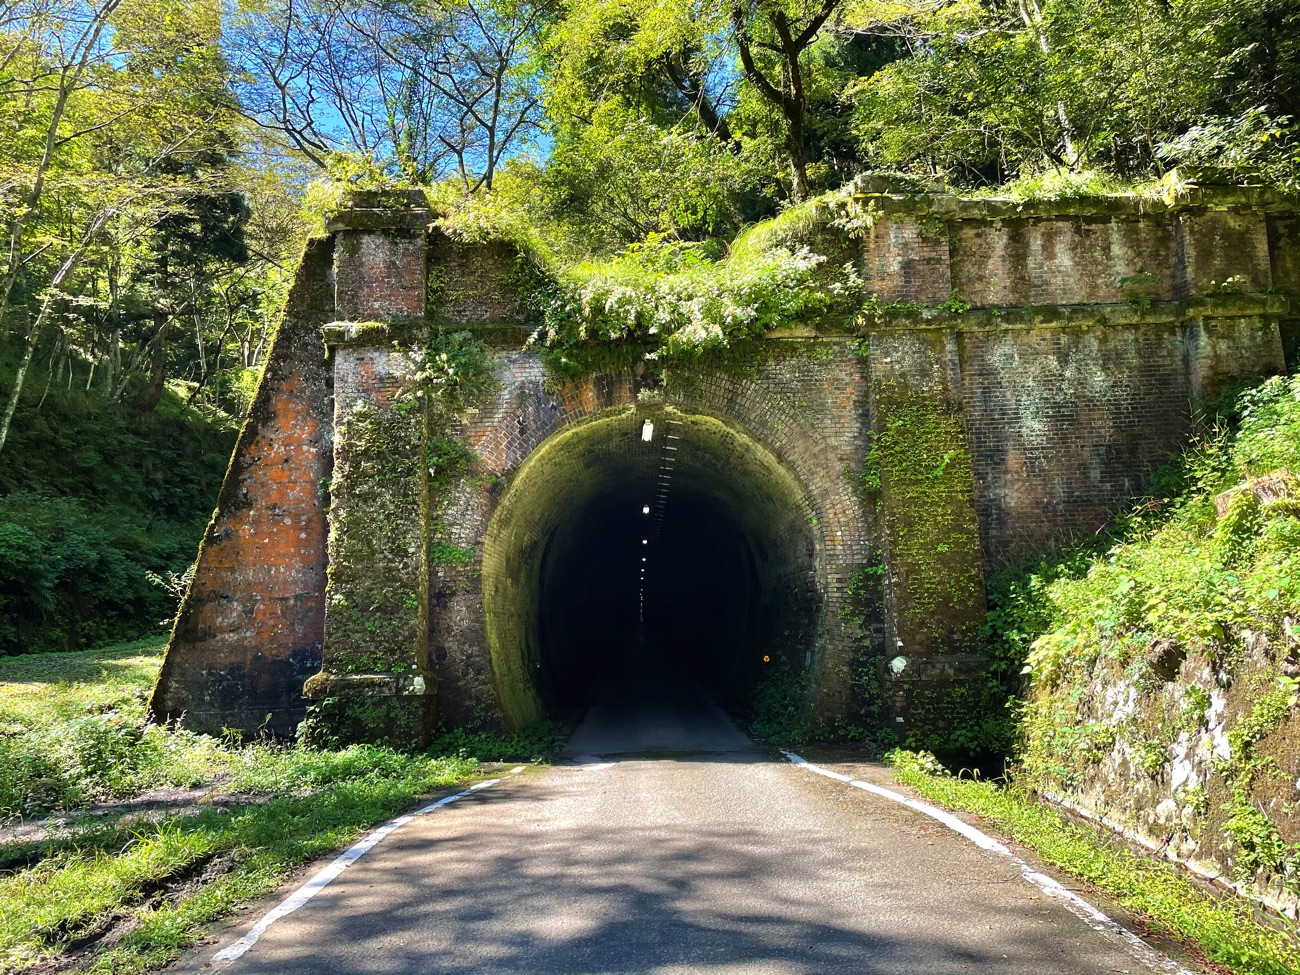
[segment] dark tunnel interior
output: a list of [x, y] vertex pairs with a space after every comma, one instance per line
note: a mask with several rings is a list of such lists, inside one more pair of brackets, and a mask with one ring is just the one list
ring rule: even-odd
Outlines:
[[767, 657], [804, 658], [818, 611], [813, 510], [796, 476], [752, 435], [714, 416], [662, 407], [652, 411], [629, 406], [565, 428], [537, 448], [516, 473], [489, 526], [484, 552], [484, 607], [498, 699], [512, 727], [590, 704], [613, 684], [649, 670], [670, 680], [695, 681], [722, 701], [737, 695]]
[[716, 694], [727, 695], [745, 669], [745, 649], [759, 645], [753, 626], [760, 586], [749, 539], [722, 507], [703, 493], [680, 490], [661, 521], [654, 522], [650, 493], [627, 487], [598, 497], [574, 513], [544, 552], [541, 565], [539, 627], [543, 687], [557, 709], [580, 707], [599, 695], [603, 686], [644, 668], [700, 682]]

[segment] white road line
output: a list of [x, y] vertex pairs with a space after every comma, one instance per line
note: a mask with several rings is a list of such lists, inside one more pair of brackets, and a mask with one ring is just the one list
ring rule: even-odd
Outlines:
[[[425, 815], [473, 793], [499, 783], [501, 779], [490, 779], [478, 783], [463, 791], [443, 798], [405, 815], [396, 818], [376, 829], [339, 856], [253, 925], [244, 936], [212, 956], [211, 963], [205, 970], [218, 970], [239, 958], [253, 946], [272, 924], [297, 910], [332, 882], [348, 867], [390, 834], [417, 817]], [[511, 772], [521, 771], [521, 767]]]
[[783, 751], [790, 762], [815, 773], [901, 804], [936, 820], [969, 840], [981, 849], [1007, 857], [1018, 867], [1023, 878], [1048, 896], [1057, 900], [1094, 930], [1118, 938], [1138, 961], [1171, 975], [1195, 975], [1163, 953], [1156, 950], [1090, 903], [1052, 878], [1036, 870], [1002, 843], [944, 810], [888, 789], [816, 765], [789, 751]]

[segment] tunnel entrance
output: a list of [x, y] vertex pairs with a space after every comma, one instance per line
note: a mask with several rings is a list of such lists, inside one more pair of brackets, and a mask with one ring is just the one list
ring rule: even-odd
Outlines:
[[812, 658], [821, 604], [817, 572], [816, 515], [798, 477], [767, 447], [735, 424], [712, 415], [663, 406], [614, 408], [570, 425], [545, 441], [523, 462], [488, 526], [483, 551], [484, 613], [498, 699], [508, 725], [518, 728], [554, 713], [586, 706], [612, 686], [648, 672], [672, 681], [697, 682], [722, 701], [738, 698], [760, 667], [806, 666]]

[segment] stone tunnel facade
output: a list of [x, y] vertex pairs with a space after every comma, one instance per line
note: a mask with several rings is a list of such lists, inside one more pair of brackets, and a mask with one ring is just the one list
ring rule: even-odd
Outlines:
[[[704, 634], [723, 647], [714, 669], [733, 684], [769, 664], [802, 672], [810, 715], [827, 725], [882, 706], [904, 728], [917, 690], [977, 674], [986, 572], [1071, 534], [1094, 529], [1144, 490], [1149, 474], [1189, 442], [1200, 405], [1232, 382], [1283, 370], [1297, 332], [1287, 296], [1300, 290], [1300, 221], [1292, 205], [1261, 192], [1197, 193], [1171, 204], [1074, 201], [1070, 214], [939, 196], [870, 195], [878, 217], [863, 240], [844, 239], [876, 299], [872, 313], [839, 330], [782, 329], [738, 363], [693, 369], [688, 381], [666, 383], [643, 369], [595, 374], [556, 389], [527, 339], [508, 246], [455, 244], [432, 228], [420, 197], [359, 197], [308, 247], [178, 616], [150, 710], [203, 731], [295, 733], [310, 700], [317, 732], [419, 745], [437, 725], [520, 729], [565, 705], [565, 681], [590, 669], [589, 648], [626, 637], [595, 629], [591, 608], [634, 592], [654, 604], [672, 578], [691, 579]], [[446, 430], [410, 392], [430, 321], [470, 329], [493, 350], [498, 384]], [[641, 534], [625, 552], [608, 540]], [[735, 617], [714, 634], [708, 620]]]

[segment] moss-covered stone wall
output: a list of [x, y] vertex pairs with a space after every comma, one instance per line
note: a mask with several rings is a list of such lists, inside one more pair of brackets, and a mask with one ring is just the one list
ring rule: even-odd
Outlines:
[[1290, 648], [1247, 634], [1239, 652], [1228, 657], [1188, 651], [1172, 639], [1152, 638], [1121, 656], [1101, 654], [1076, 662], [1038, 689], [1026, 730], [1026, 767], [1034, 785], [1050, 798], [1114, 828], [1162, 856], [1184, 862], [1200, 874], [1256, 898], [1295, 918], [1300, 907], [1300, 882], [1294, 874], [1300, 829], [1296, 798], [1300, 771], [1300, 717], [1293, 705], [1293, 659]]
[[[564, 470], [564, 460], [628, 438], [598, 431], [655, 411], [690, 429], [677, 449], [698, 448], [695, 488], [736, 532], [706, 536], [748, 554], [738, 601], [753, 597], [793, 640], [786, 657], [805, 673], [811, 710], [827, 724], [861, 709], [859, 697], [893, 687], [892, 705], [903, 717], [913, 699], [884, 665], [900, 657], [908, 681], [958, 682], [977, 668], [983, 567], [1096, 526], [1141, 492], [1147, 473], [1187, 442], [1198, 403], [1234, 380], [1280, 369], [1294, 267], [1294, 208], [1266, 194], [1228, 201], [1199, 192], [1177, 201], [1075, 201], [1046, 206], [885, 193], [874, 193], [862, 236], [819, 228], [818, 244], [839, 259], [853, 256], [870, 293], [857, 319], [796, 328], [659, 375], [639, 366], [594, 372], [554, 389], [526, 335], [520, 290], [530, 276], [507, 244], [459, 244], [427, 229], [430, 216], [419, 193], [361, 194], [328, 224], [334, 238], [310, 251], [230, 475], [154, 699], [160, 712], [252, 731], [254, 713], [270, 702], [281, 730], [301, 711], [300, 682], [325, 660], [309, 687], [317, 715], [344, 737], [422, 738], [435, 720], [474, 726], [519, 724], [540, 713], [530, 589], [539, 565], [578, 544], [561, 527], [566, 506], [641, 469], [626, 452]], [[464, 326], [497, 349], [499, 388], [449, 427], [433, 424], [414, 394], [415, 347], [431, 330]], [[331, 503], [328, 595], [324, 575], [324, 503]], [[351, 324], [327, 329], [333, 360], [325, 362], [318, 328], [332, 318]], [[341, 702], [351, 687], [366, 703], [354, 720]]]
[[435, 684], [427, 659], [428, 599], [428, 494], [426, 405], [415, 392], [416, 361], [410, 352], [366, 344], [364, 332], [351, 343], [334, 346], [335, 441], [331, 504], [323, 670], [309, 681], [304, 691], [314, 702], [309, 711], [308, 735], [315, 740], [377, 740], [403, 745], [425, 742], [432, 728]]

